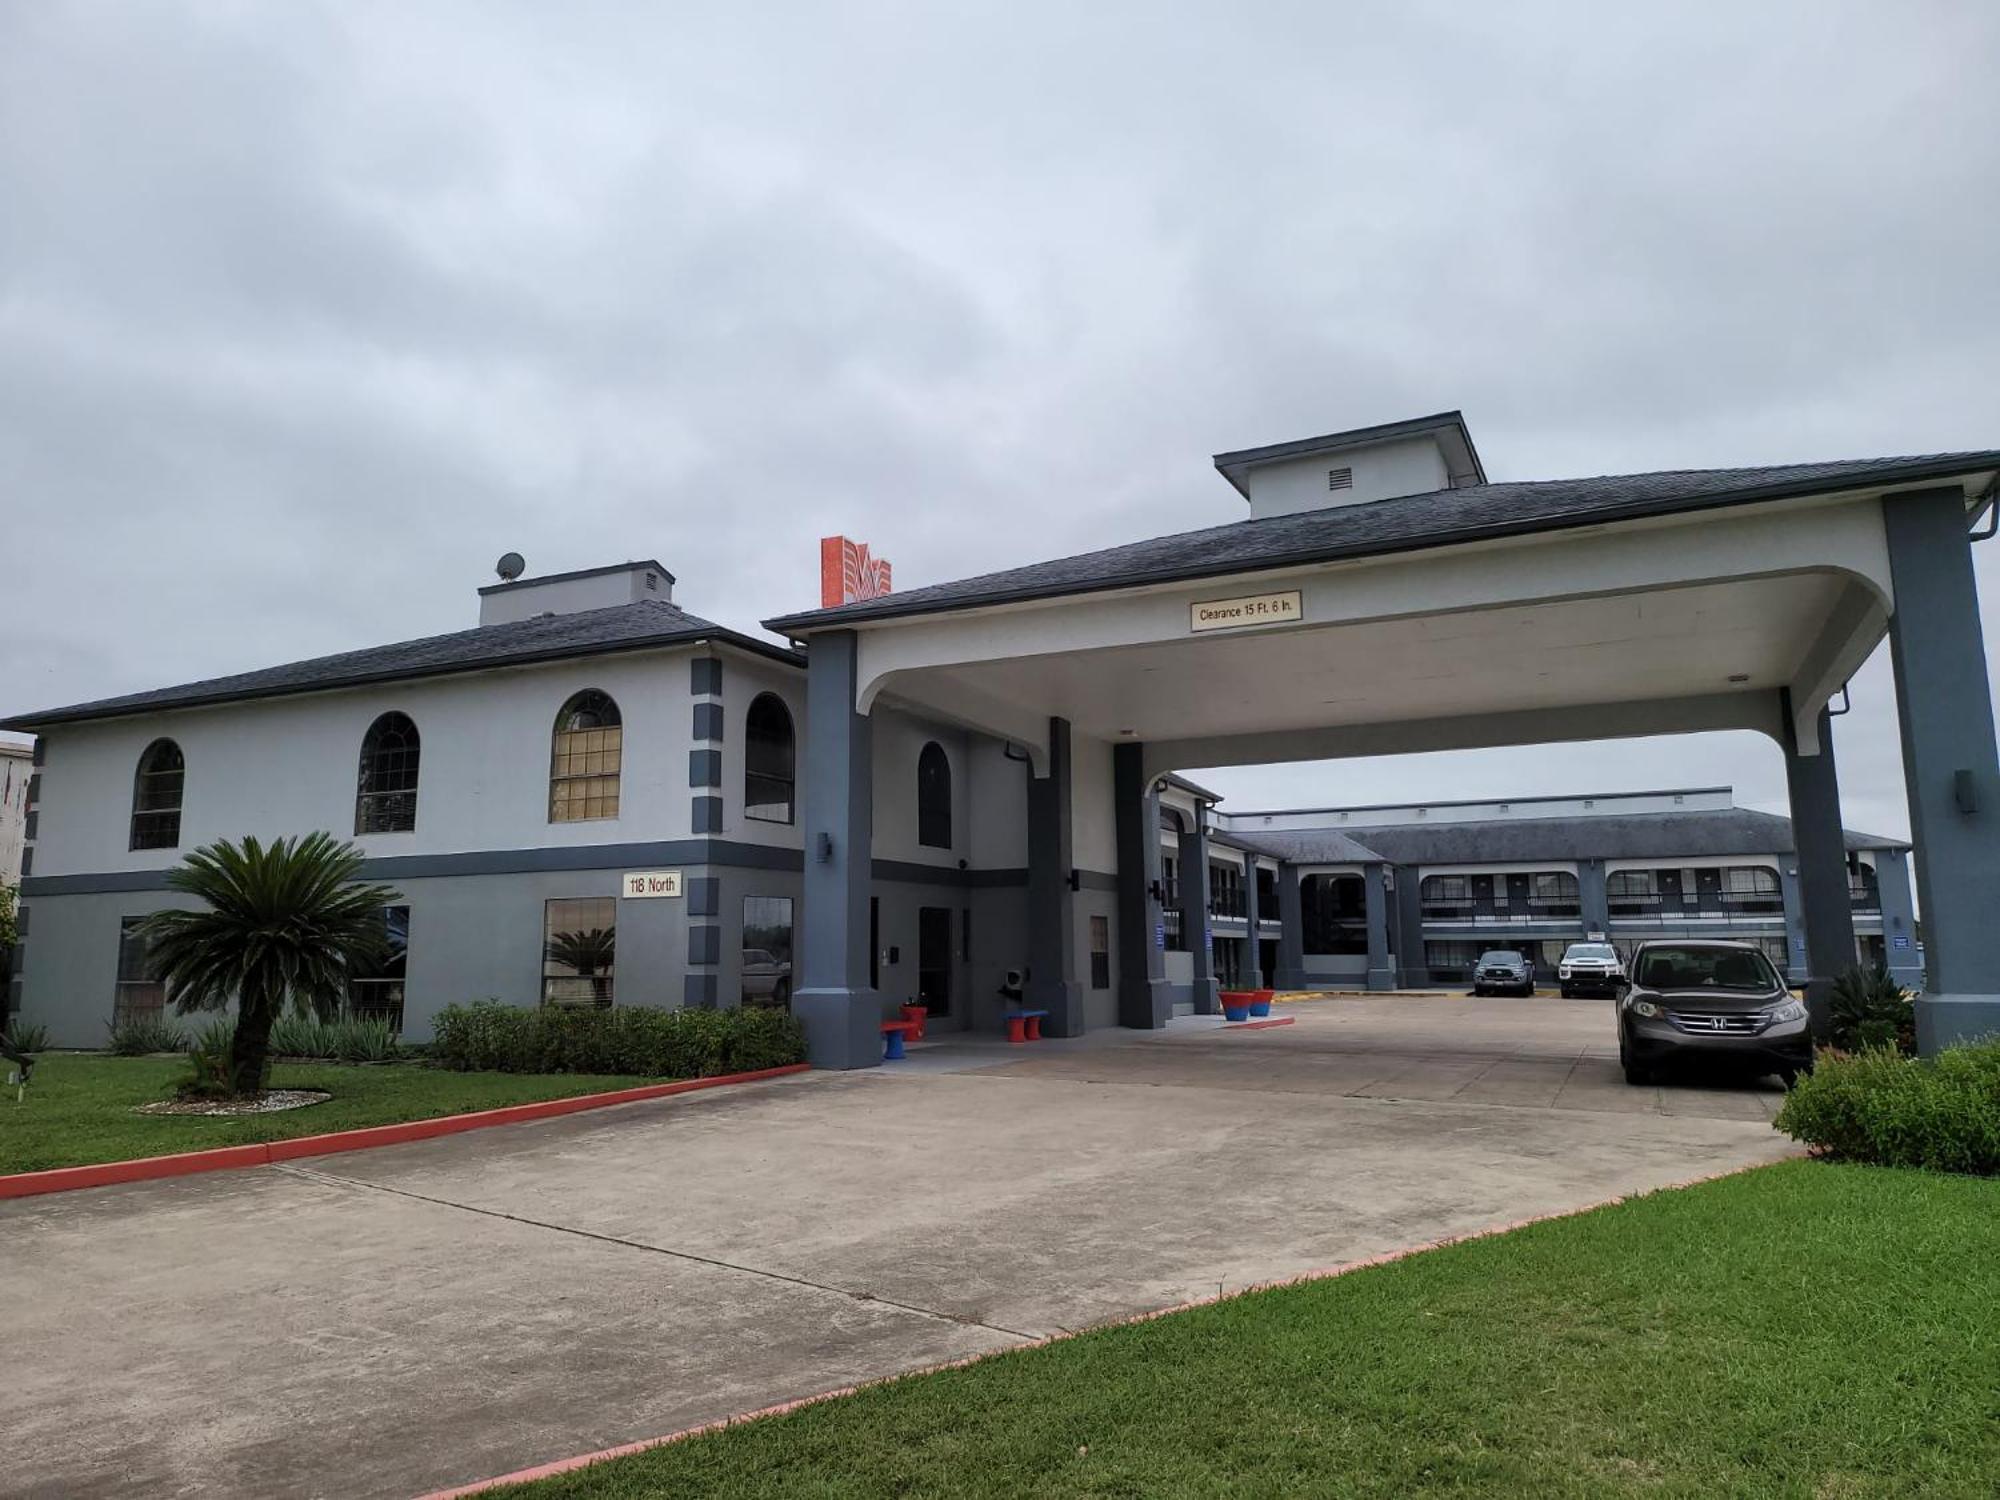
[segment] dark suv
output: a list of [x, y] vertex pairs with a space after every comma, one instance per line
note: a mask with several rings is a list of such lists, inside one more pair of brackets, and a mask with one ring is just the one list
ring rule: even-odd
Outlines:
[[1761, 949], [1748, 943], [1698, 940], [1668, 940], [1643, 943], [1632, 956], [1629, 982], [1618, 1004], [1620, 1059], [1628, 1084], [1648, 1084], [1661, 1064], [1694, 1057], [1736, 1064], [1756, 1073], [1779, 1075], [1787, 1084], [1812, 1068], [1812, 1049], [1805, 1004], [1790, 992]]
[[1533, 965], [1520, 953], [1510, 950], [1490, 950], [1480, 955], [1473, 969], [1473, 994], [1482, 996], [1494, 991], [1510, 991], [1523, 995], [1532, 995], [1534, 991]]

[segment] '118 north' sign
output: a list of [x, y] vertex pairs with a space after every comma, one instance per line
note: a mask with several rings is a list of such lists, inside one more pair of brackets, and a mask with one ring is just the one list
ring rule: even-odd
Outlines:
[[630, 872], [623, 876], [622, 895], [627, 898], [677, 898], [682, 896], [682, 872], [678, 871]]

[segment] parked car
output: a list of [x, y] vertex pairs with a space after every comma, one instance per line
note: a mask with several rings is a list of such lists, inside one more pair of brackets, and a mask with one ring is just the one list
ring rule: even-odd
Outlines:
[[791, 990], [791, 965], [789, 961], [782, 961], [766, 950], [745, 948], [742, 952], [742, 995], [745, 1003], [783, 1007], [788, 1004]]
[[1473, 969], [1473, 994], [1480, 995], [1502, 991], [1532, 996], [1535, 984], [1532, 963], [1523, 955], [1512, 950], [1491, 950], [1480, 955]]
[[1558, 963], [1558, 989], [1563, 998], [1573, 998], [1582, 994], [1615, 995], [1625, 979], [1625, 971], [1615, 948], [1608, 942], [1580, 942], [1569, 944]]
[[1760, 947], [1750, 943], [1675, 940], [1644, 943], [1633, 954], [1631, 978], [1618, 1005], [1620, 1059], [1628, 1084], [1649, 1083], [1660, 1065], [1690, 1058], [1705, 1058], [1779, 1076], [1788, 1084], [1813, 1066], [1806, 1004], [1790, 992]]

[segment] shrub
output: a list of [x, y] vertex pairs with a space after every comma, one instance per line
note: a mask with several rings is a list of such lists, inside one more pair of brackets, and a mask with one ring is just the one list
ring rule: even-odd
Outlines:
[[516, 1007], [484, 1002], [468, 1006], [451, 1006], [437, 1016], [430, 1056], [437, 1065], [451, 1069], [535, 1073], [625, 1074], [669, 1078], [691, 1078], [757, 1070], [805, 1061], [803, 1026], [789, 1013], [778, 1009], [666, 1010], [643, 1007], [604, 1008]]
[[107, 1023], [109, 1051], [118, 1056], [139, 1056], [157, 1053], [186, 1051], [188, 1044], [187, 1034], [178, 1024], [163, 1017], [143, 1017], [116, 1023]]
[[1853, 1052], [1891, 1046], [1907, 1056], [1915, 1054], [1914, 1011], [1910, 994], [1881, 967], [1866, 969], [1850, 965], [1836, 980], [1830, 997], [1832, 1046], [1842, 1051]]
[[269, 1046], [274, 1056], [357, 1063], [387, 1061], [397, 1056], [400, 1050], [394, 1028], [387, 1021], [376, 1017], [341, 1017], [325, 1021], [313, 1015], [286, 1014], [272, 1022]]
[[1906, 1057], [1889, 1047], [1876, 1047], [1851, 1056], [1823, 1055], [1813, 1074], [1794, 1083], [1774, 1122], [1777, 1128], [1812, 1147], [1815, 1154], [1877, 1164], [1989, 1175], [2000, 1173], [2000, 1041], [1950, 1049], [1934, 1060]]
[[183, 1099], [223, 1098], [230, 1096], [230, 1060], [234, 1042], [235, 1023], [227, 1018], [218, 1018], [203, 1027], [188, 1048], [189, 1072], [176, 1087], [176, 1094]]
[[26, 1022], [15, 1016], [0, 1033], [0, 1038], [9, 1050], [27, 1054], [35, 1054], [46, 1050], [48, 1045], [48, 1029], [44, 1024]]

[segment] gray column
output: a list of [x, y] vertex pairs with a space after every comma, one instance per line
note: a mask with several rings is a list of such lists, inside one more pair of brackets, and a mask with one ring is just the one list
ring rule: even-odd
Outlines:
[[878, 1028], [883, 1017], [880, 997], [869, 985], [869, 902], [872, 880], [872, 723], [854, 710], [857, 670], [856, 638], [843, 630], [813, 637], [808, 653], [807, 714], [803, 796], [805, 840], [802, 892], [801, 986], [794, 991], [791, 1008], [805, 1026], [811, 1063], [822, 1068], [848, 1069], [878, 1065], [883, 1048]]
[[1385, 864], [1375, 863], [1364, 866], [1364, 891], [1367, 951], [1366, 987], [1370, 990], [1386, 990], [1395, 988], [1396, 976], [1390, 964], [1389, 906], [1385, 878]]
[[1243, 876], [1247, 939], [1247, 963], [1241, 968], [1239, 984], [1242, 989], [1252, 990], [1264, 988], [1264, 980], [1261, 965], [1260, 917], [1256, 859], [1254, 855], [1246, 855], [1243, 860]]
[[1049, 719], [1049, 770], [1046, 776], [1029, 775], [1027, 784], [1029, 972], [1026, 994], [1030, 1008], [1046, 1010], [1043, 1032], [1056, 1037], [1074, 1037], [1084, 1033], [1083, 992], [1075, 972], [1076, 948], [1075, 904], [1070, 879], [1074, 865], [1072, 807], [1071, 727], [1067, 719]]
[[1906, 856], [1902, 850], [1876, 850], [1874, 860], [1878, 884], [1886, 964], [1892, 977], [1907, 989], [1921, 989], [1923, 984], [1923, 965], [1917, 949], [1917, 931]]
[[1917, 897], [1924, 921], [1926, 992], [1915, 1002], [1919, 1051], [1929, 1055], [1957, 1042], [2000, 1031], [2000, 786], [2000, 765], [1963, 496], [1957, 489], [1885, 496], [1882, 503], [1895, 600], [1890, 626], [1907, 794], [1915, 852]]
[[1304, 963], [1300, 877], [1295, 866], [1280, 863], [1277, 882], [1278, 906], [1281, 925], [1276, 976], [1274, 987], [1281, 990], [1294, 991], [1309, 989]]
[[1837, 977], [1857, 960], [1830, 714], [1822, 707], [1818, 719], [1819, 754], [1803, 755], [1797, 746], [1792, 705], [1788, 690], [1782, 694], [1783, 743], [1800, 901], [1806, 941], [1805, 990], [1815, 1036], [1825, 1039], [1830, 1027], [1831, 990]]
[[1170, 991], [1164, 977], [1164, 937], [1157, 801], [1144, 774], [1143, 743], [1129, 742], [1113, 746], [1113, 788], [1118, 877], [1119, 1020], [1122, 1026], [1156, 1030], [1166, 1025], [1172, 1010]]
[[1431, 985], [1424, 940], [1419, 871], [1416, 865], [1398, 868], [1395, 888], [1398, 931], [1396, 947], [1400, 984], [1406, 988], [1424, 988]]
[[1579, 860], [1577, 870], [1580, 898], [1580, 919], [1584, 936], [1601, 939], [1609, 937], [1609, 921], [1606, 873], [1602, 859]]
[[1180, 845], [1180, 907], [1183, 933], [1192, 961], [1192, 997], [1194, 1014], [1211, 1015], [1219, 1013], [1219, 988], [1213, 976], [1212, 937], [1208, 907], [1209, 878], [1204, 806], [1197, 801], [1191, 827], [1183, 833]]
[[1779, 868], [1786, 934], [1787, 961], [1785, 975], [1789, 983], [1804, 985], [1809, 970], [1803, 898], [1797, 871], [1796, 854], [1786, 858]]

